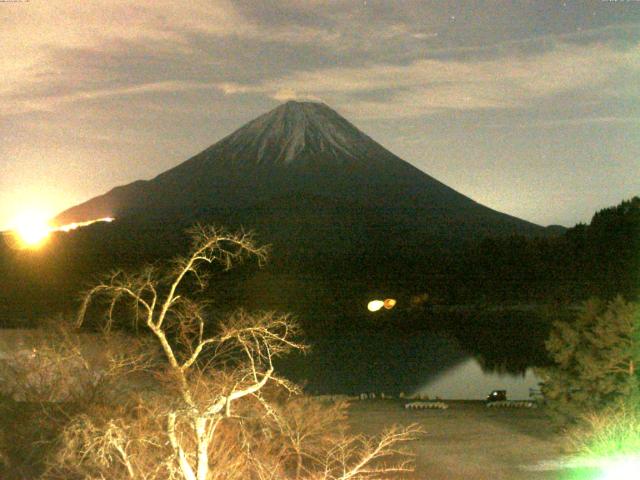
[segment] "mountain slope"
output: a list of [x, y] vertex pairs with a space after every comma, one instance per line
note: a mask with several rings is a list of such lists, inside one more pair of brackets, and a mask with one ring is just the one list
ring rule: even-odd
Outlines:
[[[303, 217], [311, 235], [314, 225], [324, 231], [342, 223], [338, 217], [346, 212], [358, 212], [353, 222], [366, 222], [368, 227], [397, 236], [396, 241], [407, 241], [416, 236], [474, 236], [505, 233], [544, 234], [544, 228], [484, 207], [417, 169], [388, 151], [323, 103], [288, 102], [250, 122], [230, 135], [181, 164], [148, 181], [140, 181], [120, 187], [61, 213], [55, 220], [59, 224], [107, 216], [123, 217], [140, 215], [161, 219], [177, 218], [225, 221], [232, 219], [252, 228], [259, 224], [278, 222], [271, 230], [285, 231]], [[337, 206], [331, 214], [317, 215], [324, 203]]]

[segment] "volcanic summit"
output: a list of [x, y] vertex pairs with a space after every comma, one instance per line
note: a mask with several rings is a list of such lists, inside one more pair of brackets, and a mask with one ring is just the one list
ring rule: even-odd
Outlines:
[[270, 231], [308, 230], [304, 236], [327, 234], [337, 229], [358, 230], [367, 238], [369, 231], [398, 243], [419, 243], [421, 238], [446, 238], [518, 233], [528, 235], [543, 234], [544, 228], [485, 207], [450, 188], [396, 156], [369, 137], [324, 103], [290, 101], [260, 116], [188, 160], [148, 181], [138, 181], [119, 187], [63, 212], [54, 220], [60, 224], [110, 216], [118, 218], [142, 216], [149, 218], [212, 221], [242, 225], [260, 230], [263, 225]]

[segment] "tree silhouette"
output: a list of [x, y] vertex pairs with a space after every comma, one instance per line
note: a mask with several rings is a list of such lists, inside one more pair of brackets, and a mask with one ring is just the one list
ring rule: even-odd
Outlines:
[[638, 393], [638, 361], [640, 357], [640, 346], [638, 308], [636, 304], [626, 302], [620, 296], [607, 303], [593, 298], [586, 302], [574, 322], [555, 322], [546, 346], [554, 365], [548, 368], [540, 369], [540, 374], [543, 380], [542, 391], [553, 414], [562, 422], [573, 421], [589, 411], [598, 411], [621, 398], [627, 398]]

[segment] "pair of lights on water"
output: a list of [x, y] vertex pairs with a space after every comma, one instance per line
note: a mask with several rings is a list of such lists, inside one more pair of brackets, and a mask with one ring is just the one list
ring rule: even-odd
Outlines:
[[392, 309], [397, 303], [395, 299], [390, 298], [383, 300], [373, 300], [368, 303], [367, 309], [372, 312], [376, 312], [384, 308], [388, 310]]

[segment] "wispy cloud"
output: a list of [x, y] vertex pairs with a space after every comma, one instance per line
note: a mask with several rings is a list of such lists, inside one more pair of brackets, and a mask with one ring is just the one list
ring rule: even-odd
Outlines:
[[[0, 60], [0, 97], [5, 104], [1, 115], [48, 109], [53, 105], [85, 100], [158, 91], [172, 92], [213, 87], [189, 81], [178, 68], [180, 56], [208, 57], [212, 55], [225, 55], [225, 51], [202, 52], [202, 45], [192, 45], [192, 38], [199, 36], [208, 39], [249, 39], [257, 42], [306, 43], [333, 41], [335, 34], [322, 29], [294, 25], [289, 28], [264, 28], [245, 18], [229, 0], [193, 0], [185, 4], [171, 0], [140, 0], [133, 4], [103, 0], [84, 2], [73, 0], [62, 0], [55, 2], [34, 2], [4, 6], [0, 15], [0, 44], [4, 53]], [[102, 53], [107, 52], [115, 59], [126, 61], [131, 51], [138, 47], [151, 49], [155, 55], [165, 57], [167, 72], [175, 68], [174, 80], [158, 79], [154, 81], [114, 87], [109, 63], [86, 71], [86, 65], [63, 62], [59, 58], [68, 58], [76, 51]], [[60, 94], [40, 94], [41, 87], [62, 82], [77, 92]], [[132, 72], [144, 70], [145, 66], [132, 63], [128, 66]]]
[[[289, 92], [290, 96], [340, 99], [347, 110], [366, 117], [391, 117], [414, 116], [448, 109], [455, 110], [526, 107], [532, 101], [546, 97], [579, 91], [589, 91], [596, 97], [603, 96], [616, 77], [621, 79], [640, 72], [640, 46], [627, 50], [617, 50], [607, 45], [597, 44], [584, 45], [559, 44], [552, 50], [522, 58], [505, 56], [499, 59], [475, 61], [451, 61], [431, 59], [418, 60], [407, 65], [376, 64], [363, 67], [336, 67], [313, 71], [298, 72], [287, 77], [253, 85], [227, 83], [220, 86], [226, 93], [246, 92], [263, 93], [277, 99], [282, 99], [281, 92]], [[362, 92], [396, 89], [398, 93], [386, 101], [363, 100]]]
[[[411, 9], [418, 11], [418, 4], [398, 10], [378, 8], [380, 17], [368, 16], [369, 9], [361, 9], [361, 19], [347, 2], [337, 2], [331, 7], [321, 2], [283, 2], [283, 10], [247, 7], [243, 2], [195, 0], [186, 5], [170, 0], [143, 0], [127, 5], [119, 2], [62, 0], [55, 2], [22, 4], [3, 9], [0, 42], [6, 55], [0, 61], [0, 98], [4, 104], [3, 114], [51, 110], [66, 104], [117, 97], [214, 89], [229, 94], [258, 94], [280, 101], [288, 99], [324, 99], [341, 107], [344, 112], [368, 118], [389, 118], [429, 114], [437, 111], [524, 107], [537, 98], [574, 91], [592, 90], [594, 95], [604, 95], [616, 79], [640, 70], [640, 49], [622, 50], [596, 38], [630, 30], [631, 25], [619, 25], [568, 32], [452, 46], [438, 33], [438, 21], [411, 24]], [[146, 66], [126, 62], [134, 47], [150, 48], [166, 68], [144, 76]], [[60, 52], [111, 52], [103, 66], [59, 62]], [[242, 60], [248, 44], [264, 49], [265, 61], [259, 65]], [[138, 78], [127, 78], [126, 71], [116, 78], [108, 61], [124, 62]], [[392, 44], [411, 58], [391, 58], [383, 52]], [[524, 55], [521, 47], [541, 43], [545, 48]], [[337, 66], [327, 67], [324, 56], [339, 55]], [[202, 67], [197, 75], [190, 73], [195, 65], [211, 65], [208, 71]], [[446, 12], [435, 4], [431, 6], [435, 17]], [[65, 86], [57, 91], [45, 91], [58, 82]], [[376, 98], [375, 91], [387, 91], [387, 98]], [[185, 57], [191, 61], [191, 69], [183, 69]], [[313, 48], [314, 59], [303, 48]], [[374, 19], [377, 23], [373, 29], [367, 22]], [[265, 47], [276, 43], [280, 49]]]
[[112, 97], [122, 97], [142, 95], [154, 93], [170, 93], [199, 90], [221, 89], [227, 93], [231, 92], [216, 84], [212, 83], [204, 83], [184, 81], [162, 81], [119, 87], [77, 91], [69, 94], [42, 96], [28, 100], [26, 103], [22, 103], [23, 110], [18, 109], [18, 111], [24, 111], [25, 109], [33, 111], [50, 111], [61, 104], [104, 99]]
[[640, 123], [640, 117], [608, 116], [593, 116], [595, 117], [575, 118], [561, 118], [545, 120], [534, 120], [522, 122], [496, 123], [486, 123], [482, 126], [486, 128], [497, 129], [528, 128], [551, 128], [559, 126], [578, 126], [594, 124], [631, 124]]

